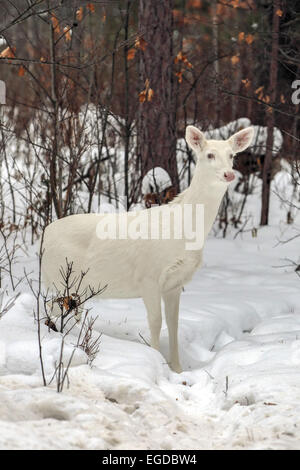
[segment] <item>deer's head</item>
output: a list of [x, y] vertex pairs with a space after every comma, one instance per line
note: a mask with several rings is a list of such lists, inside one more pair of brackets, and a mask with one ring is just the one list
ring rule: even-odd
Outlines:
[[194, 151], [196, 153], [201, 171], [205, 172], [209, 181], [223, 183], [227, 184], [231, 182], [235, 179], [235, 175], [232, 169], [235, 155], [240, 152], [244, 151], [251, 143], [254, 131], [252, 127], [249, 127], [239, 131], [233, 135], [227, 140], [207, 140], [202, 132], [194, 126], [187, 126], [186, 131], [186, 140], [188, 144]]

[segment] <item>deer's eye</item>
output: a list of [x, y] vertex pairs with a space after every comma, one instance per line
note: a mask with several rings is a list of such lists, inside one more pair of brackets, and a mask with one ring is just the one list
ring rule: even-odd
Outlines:
[[215, 159], [215, 155], [212, 153], [208, 153], [207, 156], [207, 158], [212, 160]]

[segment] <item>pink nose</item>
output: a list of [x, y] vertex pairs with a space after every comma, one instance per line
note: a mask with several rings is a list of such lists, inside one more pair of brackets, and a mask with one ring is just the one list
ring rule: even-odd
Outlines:
[[235, 178], [235, 174], [232, 172], [225, 172], [224, 175], [225, 180], [228, 182], [230, 182], [234, 180]]

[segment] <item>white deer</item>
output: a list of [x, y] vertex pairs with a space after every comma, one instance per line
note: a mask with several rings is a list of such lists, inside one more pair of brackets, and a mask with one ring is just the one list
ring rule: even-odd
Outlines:
[[87, 286], [98, 286], [100, 281], [108, 286], [100, 296], [104, 298], [142, 298], [146, 307], [151, 336], [151, 346], [158, 350], [162, 320], [161, 307], [161, 298], [164, 302], [166, 320], [169, 334], [170, 368], [179, 373], [181, 369], [178, 351], [178, 320], [180, 296], [184, 285], [190, 280], [202, 261], [202, 246], [195, 250], [187, 250], [187, 240], [184, 235], [178, 240], [174, 235], [175, 228], [171, 230], [170, 240], [160, 237], [145, 239], [134, 236], [121, 239], [114, 236], [99, 237], [99, 223], [115, 221], [118, 227], [125, 224], [135, 223], [136, 229], [141, 220], [153, 215], [152, 224], [162, 224], [162, 220], [170, 220], [171, 214], [176, 218], [175, 208], [187, 205], [194, 207], [200, 204], [204, 205], [203, 234], [205, 240], [213, 224], [223, 197], [229, 184], [235, 177], [232, 167], [235, 154], [244, 150], [249, 146], [253, 137], [253, 129], [249, 127], [238, 132], [227, 140], [207, 140], [202, 132], [194, 126], [188, 126], [186, 130], [186, 141], [198, 156], [193, 178], [189, 187], [184, 191], [170, 204], [136, 212], [127, 212], [115, 214], [81, 214], [68, 216], [51, 223], [45, 230], [43, 250], [42, 271], [44, 284], [50, 289], [54, 284], [59, 285], [60, 268], [66, 258], [73, 263], [73, 269], [78, 272], [89, 270], [84, 281]]

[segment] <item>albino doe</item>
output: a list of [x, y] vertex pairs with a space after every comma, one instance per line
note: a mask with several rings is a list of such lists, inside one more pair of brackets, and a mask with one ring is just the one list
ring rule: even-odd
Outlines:
[[[194, 251], [185, 249], [189, 241], [183, 235], [179, 240], [175, 236], [172, 228], [170, 239], [155, 238], [143, 239], [136, 236], [119, 238], [111, 236], [104, 239], [99, 236], [99, 223], [103, 225], [103, 220], [116, 222], [117, 226], [137, 220], [136, 226], [137, 232], [141, 219], [159, 214], [162, 219], [170, 219], [170, 213], [175, 217], [174, 207], [188, 205], [195, 207], [200, 204], [204, 205], [203, 232], [203, 240], [205, 240], [212, 226], [229, 183], [235, 178], [232, 168], [235, 154], [244, 150], [249, 146], [253, 137], [253, 129], [249, 127], [238, 132], [225, 141], [206, 140], [203, 133], [194, 126], [188, 126], [186, 130], [186, 141], [197, 155], [197, 162], [190, 186], [184, 191], [170, 204], [136, 212], [127, 212], [115, 214], [81, 214], [69, 216], [54, 222], [46, 228], [44, 239], [42, 266], [43, 282], [50, 290], [54, 284], [59, 285], [60, 274], [59, 270], [66, 258], [72, 263], [75, 272], [88, 271], [84, 281], [86, 286], [98, 286], [100, 282], [108, 286], [100, 296], [104, 298], [142, 298], [146, 307], [151, 336], [151, 346], [158, 350], [162, 319], [161, 310], [161, 299], [164, 299], [166, 320], [169, 332], [170, 366], [176, 373], [181, 371], [178, 350], [178, 324], [179, 302], [183, 286], [191, 279], [194, 273], [201, 264], [203, 244]], [[154, 224], [162, 224], [161, 219], [154, 218]]]

